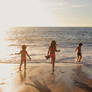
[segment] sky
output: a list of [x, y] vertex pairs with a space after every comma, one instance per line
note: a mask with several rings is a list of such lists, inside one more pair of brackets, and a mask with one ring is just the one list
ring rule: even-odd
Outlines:
[[58, 27], [67, 26], [77, 26], [88, 27], [92, 27], [92, 0], [0, 0], [0, 26], [1, 28], [5, 27], [20, 26], [51, 26], [60, 26]]

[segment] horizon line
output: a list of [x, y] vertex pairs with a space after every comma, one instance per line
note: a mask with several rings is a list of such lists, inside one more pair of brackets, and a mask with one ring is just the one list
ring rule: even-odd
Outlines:
[[72, 28], [78, 27], [76, 28], [84, 28], [82, 27], [87, 28], [92, 28], [92, 26], [13, 26], [8, 28], [21, 28], [25, 27], [23, 28], [30, 27], [28, 28], [32, 27], [30, 28], [34, 27], [32, 28], [37, 27], [39, 28], [40, 27], [44, 28], [47, 27], [45, 28], [50, 27], [54, 27], [52, 28], [56, 27], [60, 28], [61, 27], [65, 28], [66, 27], [71, 27], [69, 28], [73, 27]]

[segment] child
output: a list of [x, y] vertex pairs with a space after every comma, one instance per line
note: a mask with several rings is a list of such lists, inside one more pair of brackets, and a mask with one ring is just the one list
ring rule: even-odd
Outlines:
[[78, 47], [74, 50], [77, 51], [77, 62], [80, 62], [82, 58], [81, 47], [83, 44], [81, 43], [79, 43]]
[[56, 47], [56, 41], [54, 40], [52, 40], [48, 50], [48, 55], [46, 56], [50, 56], [51, 60], [52, 68], [52, 73], [54, 73], [54, 69], [55, 59], [55, 52], [60, 52], [60, 50], [57, 50]]
[[21, 61], [19, 69], [21, 72], [21, 67], [24, 62], [24, 69], [26, 69], [26, 54], [28, 56], [31, 61], [31, 59], [29, 55], [26, 50], [26, 45], [22, 45], [22, 50], [18, 53], [15, 54], [21, 54]]

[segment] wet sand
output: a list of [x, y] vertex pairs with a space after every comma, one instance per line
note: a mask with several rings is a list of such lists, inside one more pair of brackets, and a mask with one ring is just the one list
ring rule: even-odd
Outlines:
[[0, 92], [92, 92], [92, 75], [91, 73], [92, 67], [91, 65], [75, 64], [69, 63], [71, 64], [65, 63], [57, 63], [55, 66], [55, 73], [53, 74], [51, 74], [51, 64], [47, 63], [49, 64], [27, 64], [27, 69], [25, 70], [19, 71], [18, 69], [19, 65], [17, 64], [0, 64]]

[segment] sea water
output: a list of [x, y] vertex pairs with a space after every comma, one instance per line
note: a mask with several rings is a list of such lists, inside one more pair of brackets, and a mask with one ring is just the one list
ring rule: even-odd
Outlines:
[[92, 51], [92, 28], [90, 27], [18, 27], [14, 28], [10, 28], [5, 30], [0, 30], [0, 62], [7, 63], [20, 63], [20, 55], [16, 55], [14, 54], [20, 52], [22, 44], [23, 45], [27, 45], [27, 50], [32, 59], [31, 62], [27, 57], [27, 62], [30, 63], [46, 63], [51, 61], [49, 59], [48, 62], [45, 58], [45, 57], [47, 54], [48, 50], [51, 40], [56, 40], [57, 45], [57, 49], [61, 50], [59, 51], [61, 52], [56, 53], [56, 63], [74, 63], [76, 60], [76, 55], [75, 49], [81, 41], [83, 43], [82, 50], [82, 55], [83, 57], [82, 62], [87, 63], [92, 63], [92, 55], [91, 57]]

